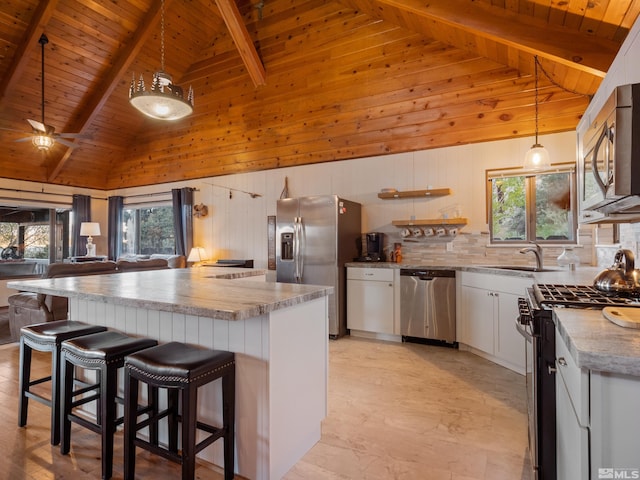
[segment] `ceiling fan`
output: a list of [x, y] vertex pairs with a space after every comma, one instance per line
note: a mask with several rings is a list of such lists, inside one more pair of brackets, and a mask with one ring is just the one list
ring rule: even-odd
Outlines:
[[[43, 33], [38, 41], [41, 46], [41, 93], [41, 103], [42, 121], [27, 119], [27, 121], [33, 129], [33, 135], [31, 136], [15, 140], [17, 142], [22, 142], [31, 141], [40, 150], [46, 152], [57, 142], [70, 148], [74, 148], [78, 145], [64, 139], [67, 138], [87, 138], [85, 135], [69, 133], [56, 133], [53, 126], [45, 124], [45, 101], [44, 90], [45, 86], [44, 55], [44, 48], [48, 41], [47, 36]], [[4, 128], [0, 127], [1, 130], [16, 131], [18, 130]]]

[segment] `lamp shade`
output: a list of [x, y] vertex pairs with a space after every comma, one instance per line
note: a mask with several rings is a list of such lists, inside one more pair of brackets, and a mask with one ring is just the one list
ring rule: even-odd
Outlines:
[[187, 259], [187, 262], [200, 262], [208, 259], [207, 257], [206, 250], [202, 247], [193, 247], [190, 252]]
[[82, 222], [80, 228], [80, 236], [100, 236], [101, 232], [100, 231], [100, 224], [97, 222]]
[[536, 143], [528, 150], [525, 156], [524, 168], [530, 170], [541, 170], [550, 167], [550, 157], [548, 152], [545, 147], [538, 143]]

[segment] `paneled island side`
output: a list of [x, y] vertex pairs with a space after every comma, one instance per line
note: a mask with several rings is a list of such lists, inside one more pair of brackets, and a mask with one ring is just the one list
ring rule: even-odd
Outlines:
[[[12, 281], [9, 286], [19, 290], [69, 297], [69, 318], [89, 323], [103, 325], [132, 335], [152, 337], [162, 342], [175, 341], [235, 352], [237, 365], [236, 386], [236, 473], [250, 479], [280, 479], [321, 437], [321, 423], [327, 413], [328, 351], [328, 311], [327, 296], [332, 293], [332, 287], [265, 282], [263, 270], [206, 267], [208, 268], [176, 269], [64, 278]], [[199, 417], [215, 422], [220, 422], [220, 386], [216, 383], [202, 388], [199, 394]], [[222, 466], [222, 446], [215, 444], [201, 452], [203, 460]]]

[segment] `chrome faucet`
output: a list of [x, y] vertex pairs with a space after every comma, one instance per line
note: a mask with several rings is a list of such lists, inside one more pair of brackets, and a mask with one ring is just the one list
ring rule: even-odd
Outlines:
[[530, 252], [533, 252], [536, 258], [536, 269], [540, 271], [543, 269], [543, 254], [541, 246], [534, 242], [530, 242], [535, 246], [522, 248], [519, 252], [523, 254]]

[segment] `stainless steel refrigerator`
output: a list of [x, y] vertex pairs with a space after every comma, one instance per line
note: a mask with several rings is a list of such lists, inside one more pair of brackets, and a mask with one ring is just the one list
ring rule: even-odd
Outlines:
[[276, 222], [276, 273], [278, 282], [334, 286], [334, 294], [329, 296], [329, 334], [333, 339], [346, 334], [346, 280], [345, 263], [352, 261], [358, 256], [357, 240], [361, 231], [361, 205], [332, 195], [283, 199], [278, 200]]

